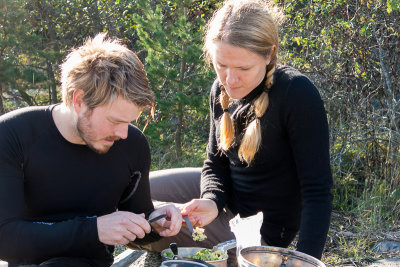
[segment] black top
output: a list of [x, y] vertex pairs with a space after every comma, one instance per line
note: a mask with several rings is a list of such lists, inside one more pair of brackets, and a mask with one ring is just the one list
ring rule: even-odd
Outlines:
[[[154, 207], [151, 201], [148, 178], [150, 165], [150, 155], [147, 140], [140, 130], [130, 124], [127, 139], [116, 141], [107, 154], [97, 154], [85, 145], [73, 144], [64, 139], [56, 127], [51, 114], [54, 105], [50, 107], [30, 107], [11, 112], [0, 117], [0, 258], [10, 262], [36, 264], [53, 257], [79, 257], [91, 259], [94, 266], [109, 266], [113, 261], [112, 253], [114, 248], [101, 243], [98, 238], [96, 217], [114, 212], [118, 209], [139, 213], [152, 211]], [[134, 195], [129, 197], [134, 189]], [[144, 239], [149, 239], [148, 234]]]
[[[262, 210], [264, 218], [260, 233], [269, 246], [287, 247], [300, 229], [299, 240], [297, 246], [298, 250], [320, 259], [321, 257], [330, 221], [332, 196], [331, 192], [332, 182], [329, 153], [329, 135], [326, 114], [321, 98], [317, 90], [307, 77], [291, 67], [281, 66], [276, 69], [273, 86], [269, 90], [269, 107], [260, 120], [262, 136], [262, 144], [250, 166], [240, 161], [238, 155], [238, 150], [242, 135], [237, 136], [232, 147], [226, 153], [218, 150], [220, 117], [224, 114], [218, 99], [221, 91], [217, 80], [212, 87], [210, 96], [211, 124], [207, 152], [208, 156], [203, 166], [201, 187], [202, 191], [201, 196], [216, 201], [219, 212], [227, 204], [230, 209], [242, 217], [253, 215]], [[247, 115], [252, 102], [265, 89], [264, 82], [242, 99], [232, 101], [229, 111], [234, 120], [236, 133], [243, 133], [246, 126], [253, 118], [254, 114]]]

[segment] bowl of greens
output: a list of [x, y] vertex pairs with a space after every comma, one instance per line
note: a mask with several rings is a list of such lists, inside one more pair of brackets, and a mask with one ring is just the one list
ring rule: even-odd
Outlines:
[[[227, 261], [228, 257], [227, 253], [221, 250], [216, 250], [204, 248], [194, 247], [178, 247], [178, 256], [181, 257], [202, 260], [216, 267], [227, 267]], [[169, 260], [173, 259], [174, 255], [169, 247], [168, 249], [162, 250], [161, 255], [163, 260]]]

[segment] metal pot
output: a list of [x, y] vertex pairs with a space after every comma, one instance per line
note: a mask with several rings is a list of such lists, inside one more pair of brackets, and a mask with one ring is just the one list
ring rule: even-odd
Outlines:
[[283, 248], [267, 246], [255, 246], [241, 249], [238, 258], [238, 262], [240, 267], [326, 267], [324, 263], [313, 257], [304, 253], [296, 251]]

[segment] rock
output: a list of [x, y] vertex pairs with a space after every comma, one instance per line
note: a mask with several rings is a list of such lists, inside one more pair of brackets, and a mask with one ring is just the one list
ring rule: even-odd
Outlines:
[[380, 242], [375, 244], [372, 248], [373, 251], [379, 253], [384, 253], [392, 251], [399, 251], [400, 253], [400, 242], [388, 241], [383, 241], [385, 242]]
[[385, 260], [380, 260], [373, 263], [369, 265], [366, 266], [368, 267], [399, 267], [400, 265], [400, 259], [383, 259]]
[[144, 252], [139, 258], [129, 265], [124, 265], [127, 267], [127, 266], [132, 267], [156, 267], [160, 266], [162, 261], [160, 253], [154, 252]]
[[127, 249], [122, 253], [117, 256], [114, 260], [113, 266], [112, 264], [111, 267], [124, 267], [129, 266], [133, 263], [144, 254], [146, 253], [145, 251], [141, 250], [135, 250]]
[[354, 233], [347, 231], [340, 231], [339, 234], [343, 235], [345, 237], [349, 237], [354, 236]]

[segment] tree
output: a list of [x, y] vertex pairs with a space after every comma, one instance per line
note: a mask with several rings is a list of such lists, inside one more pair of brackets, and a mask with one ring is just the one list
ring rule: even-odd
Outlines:
[[[0, 13], [2, 21], [0, 46], [2, 52], [1, 57], [0, 74], [3, 70], [0, 80], [0, 87], [2, 91], [9, 87], [8, 93], [17, 106], [26, 105], [39, 105], [59, 102], [59, 67], [64, 57], [72, 47], [81, 45], [84, 39], [101, 31], [111, 32], [113, 36], [125, 38], [124, 29], [130, 28], [131, 20], [122, 14], [132, 3], [126, 0], [114, 1], [103, 1], [79, 0], [75, 1], [61, 0], [53, 0], [47, 1], [41, 0], [17, 1], [3, 0]], [[129, 40], [133, 39], [131, 35]]]
[[161, 138], [162, 147], [164, 147], [162, 154], [170, 155], [169, 151], [171, 144], [175, 144], [175, 158], [177, 163], [182, 159], [183, 148], [196, 147], [196, 142], [200, 142], [204, 148], [207, 139], [208, 89], [213, 82], [211, 72], [207, 70], [201, 56], [201, 44], [205, 21], [201, 6], [207, 10], [208, 6], [203, 0], [203, 7], [196, 2], [186, 0], [164, 1], [138, 0], [137, 10], [142, 10], [143, 14], [132, 15], [136, 25], [135, 29], [139, 38], [138, 45], [146, 51], [145, 63], [148, 76], [152, 87], [156, 93], [158, 103], [157, 110], [157, 119], [150, 129], [152, 142], [159, 143], [157, 139]]
[[29, 65], [29, 58], [34, 52], [31, 44], [35, 37], [30, 35], [30, 29], [28, 24], [26, 24], [25, 11], [23, 8], [24, 1], [18, 0], [4, 0], [0, 2], [0, 60], [0, 113], [3, 113], [9, 109], [4, 107], [5, 103], [3, 99], [6, 92], [10, 95], [14, 95], [29, 104], [35, 104], [34, 99], [24, 91], [24, 84], [30, 83], [31, 77], [36, 74], [36, 81], [40, 81], [42, 77], [41, 77], [40, 73], [33, 71]]

